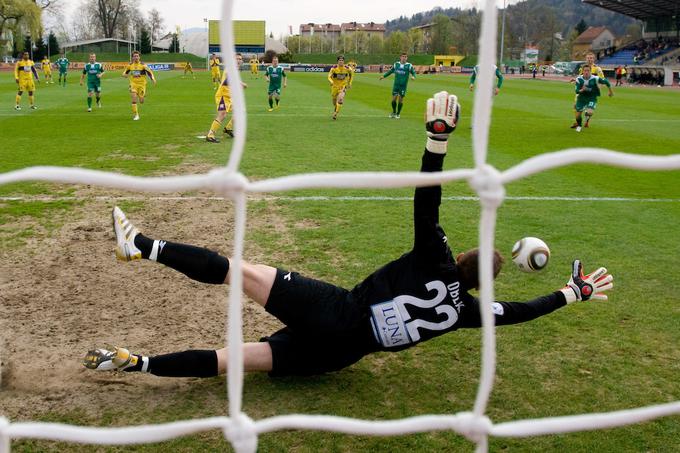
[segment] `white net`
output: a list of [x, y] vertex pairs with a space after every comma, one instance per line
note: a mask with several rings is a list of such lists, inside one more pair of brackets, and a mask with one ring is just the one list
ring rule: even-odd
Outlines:
[[[496, 349], [494, 322], [491, 305], [494, 298], [492, 260], [497, 209], [504, 199], [506, 184], [549, 169], [577, 163], [593, 163], [645, 170], [665, 170], [680, 169], [680, 155], [662, 156], [644, 156], [590, 148], [571, 149], [539, 155], [501, 173], [486, 163], [497, 31], [497, 12], [494, 0], [486, 0], [480, 42], [480, 67], [473, 114], [473, 139], [475, 168], [424, 174], [417, 172], [383, 173], [338, 173], [304, 174], [253, 182], [238, 172], [245, 143], [246, 120], [244, 94], [238, 80], [232, 86], [236, 134], [228, 165], [205, 174], [156, 178], [143, 178], [76, 168], [33, 167], [0, 175], [0, 184], [28, 181], [41, 181], [84, 184], [144, 192], [186, 192], [204, 188], [232, 199], [235, 205], [235, 232], [227, 328], [229, 416], [153, 425], [112, 428], [78, 427], [63, 424], [30, 422], [12, 423], [0, 416], [0, 453], [9, 453], [12, 439], [42, 439], [81, 443], [117, 445], [158, 442], [208, 430], [221, 429], [238, 453], [254, 452], [257, 448], [258, 436], [263, 433], [292, 429], [320, 430], [361, 435], [396, 435], [432, 431], [453, 431], [476, 443], [478, 451], [488, 451], [488, 436], [517, 437], [600, 429], [631, 424], [680, 413], [680, 402], [670, 403], [614, 412], [525, 420], [494, 424], [485, 414], [495, 375]], [[473, 410], [452, 415], [429, 415], [389, 421], [371, 421], [331, 416], [307, 415], [283, 415], [254, 421], [242, 412], [243, 366], [242, 347], [242, 260], [246, 215], [246, 194], [258, 192], [275, 192], [306, 188], [387, 188], [421, 186], [457, 181], [466, 179], [479, 196], [482, 209], [479, 232], [483, 350], [480, 382]], [[226, 49], [234, 49], [231, 27], [221, 27], [221, 41]], [[230, 24], [233, 1], [224, 0], [222, 24]], [[226, 52], [226, 71], [232, 74], [239, 74], [232, 54]]]

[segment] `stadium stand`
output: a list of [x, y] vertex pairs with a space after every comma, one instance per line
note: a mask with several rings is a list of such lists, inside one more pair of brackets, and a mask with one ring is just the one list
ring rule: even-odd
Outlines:
[[585, 3], [625, 15], [642, 21], [643, 25], [642, 39], [626, 46], [610, 55], [598, 60], [599, 65], [637, 65], [664, 59], [664, 55], [675, 51], [678, 47], [678, 25], [674, 19], [680, 12], [680, 2], [673, 0], [651, 0], [642, 2], [633, 0], [581, 0]]

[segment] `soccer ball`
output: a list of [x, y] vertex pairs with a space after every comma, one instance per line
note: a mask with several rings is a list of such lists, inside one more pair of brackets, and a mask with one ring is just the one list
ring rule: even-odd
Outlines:
[[521, 271], [528, 272], [537, 272], [543, 269], [547, 266], [550, 256], [550, 251], [545, 242], [538, 238], [534, 237], [525, 237], [516, 242], [512, 250], [512, 259]]

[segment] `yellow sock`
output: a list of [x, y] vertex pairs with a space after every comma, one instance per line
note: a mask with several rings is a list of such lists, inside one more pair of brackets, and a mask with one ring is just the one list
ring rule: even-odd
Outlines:
[[339, 113], [340, 110], [342, 106], [342, 104], [338, 103], [336, 103], [335, 108], [335, 113]]
[[132, 112], [136, 115], [138, 114], [138, 110], [137, 105], [138, 104], [134, 103], [132, 105]]
[[210, 136], [214, 136], [217, 131], [221, 128], [221, 123], [214, 119], [211, 125], [210, 130], [208, 135]]
[[21, 95], [18, 95], [17, 93], [15, 100], [16, 98], [16, 105], [19, 105], [21, 100]]
[[234, 118], [230, 119], [225, 128], [228, 130], [233, 130], [233, 119]]
[[34, 105], [34, 96], [30, 95], [28, 96], [29, 100], [29, 103], [31, 106]]

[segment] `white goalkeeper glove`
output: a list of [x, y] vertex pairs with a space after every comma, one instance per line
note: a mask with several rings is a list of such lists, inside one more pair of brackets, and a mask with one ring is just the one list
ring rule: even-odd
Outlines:
[[449, 135], [455, 130], [459, 117], [460, 108], [458, 104], [456, 96], [445, 91], [440, 91], [427, 101], [426, 116], [426, 125], [427, 137], [426, 149], [431, 152], [441, 154], [447, 153], [447, 143]]
[[574, 260], [572, 264], [572, 274], [568, 283], [561, 291], [564, 294], [567, 304], [577, 301], [584, 301], [592, 299], [603, 300], [607, 300], [608, 296], [603, 293], [613, 287], [613, 279], [612, 275], [608, 274], [606, 268], [602, 267], [587, 275], [583, 274], [582, 265], [580, 260]]

